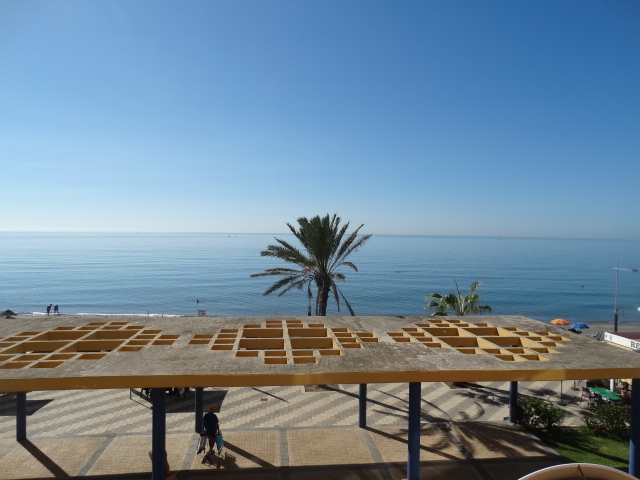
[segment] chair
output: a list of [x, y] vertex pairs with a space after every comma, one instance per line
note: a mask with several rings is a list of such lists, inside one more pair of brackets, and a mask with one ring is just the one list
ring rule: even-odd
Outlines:
[[582, 387], [582, 393], [580, 403], [581, 403], [583, 398], [587, 398], [590, 406], [596, 398], [596, 394], [592, 392], [586, 387]]

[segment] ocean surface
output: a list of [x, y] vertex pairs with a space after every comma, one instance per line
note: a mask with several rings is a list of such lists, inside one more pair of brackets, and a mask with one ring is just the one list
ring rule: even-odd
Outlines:
[[[238, 316], [307, 316], [306, 290], [294, 290], [280, 297], [276, 294], [262, 295], [276, 278], [250, 278], [250, 274], [283, 264], [259, 254], [277, 237], [296, 242], [290, 234], [152, 234], [0, 233], [0, 311], [10, 309], [22, 314], [43, 315], [47, 304], [58, 304], [63, 314], [193, 315], [201, 308], [209, 315]], [[478, 290], [483, 304], [490, 305], [497, 315], [522, 315], [543, 321], [561, 317], [573, 322], [612, 321], [615, 299], [616, 273], [613, 267], [640, 268], [640, 240], [614, 240], [474, 237], [395, 236], [374, 235], [365, 246], [350, 257], [359, 271], [343, 270], [348, 280], [339, 286], [357, 315], [427, 315], [425, 295], [432, 292], [444, 293], [455, 291], [454, 274], [464, 295], [473, 281], [483, 282]], [[640, 273], [621, 271], [619, 275], [618, 302], [621, 324], [640, 324]], [[342, 303], [340, 313], [331, 298], [328, 315], [349, 315]]]

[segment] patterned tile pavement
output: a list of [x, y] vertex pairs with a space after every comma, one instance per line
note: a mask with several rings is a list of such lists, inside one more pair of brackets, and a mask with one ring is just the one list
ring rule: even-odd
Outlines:
[[[358, 428], [358, 385], [336, 385], [309, 387], [209, 388], [204, 390], [204, 404], [217, 403], [226, 446], [222, 456], [204, 459], [195, 453], [198, 436], [194, 431], [194, 396], [192, 391], [184, 399], [170, 398], [167, 405], [167, 457], [176, 478], [205, 478], [213, 473], [230, 478], [283, 479], [379, 478], [384, 480], [404, 478], [407, 453], [408, 386], [404, 384], [376, 384], [368, 386], [367, 429]], [[150, 462], [147, 452], [151, 442], [151, 411], [149, 402], [133, 390], [83, 390], [71, 391], [34, 392], [27, 395], [27, 442], [15, 442], [15, 398], [11, 393], [0, 396], [0, 479], [68, 477], [115, 478], [149, 478]], [[429, 478], [446, 478], [456, 470], [455, 477], [505, 480], [563, 461], [546, 448], [508, 424], [508, 382], [476, 384], [426, 383], [422, 385], [422, 466]], [[585, 402], [580, 402], [580, 391], [574, 388], [574, 381], [563, 382], [562, 400], [569, 415], [566, 424], [579, 426]], [[522, 382], [519, 387], [520, 394], [537, 396], [558, 404], [560, 400], [560, 382]], [[488, 464], [477, 464], [476, 458], [485, 459]], [[504, 458], [515, 464], [505, 468]]]

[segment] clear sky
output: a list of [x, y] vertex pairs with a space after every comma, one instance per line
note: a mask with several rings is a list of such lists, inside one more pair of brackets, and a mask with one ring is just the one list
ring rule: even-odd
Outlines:
[[389, 234], [532, 236], [640, 238], [640, 2], [630, 1], [475, 1], [277, 0], [213, 1], [42, 1], [6, 0], [0, 1], [0, 231], [87, 231], [281, 233], [299, 217], [335, 213], [354, 225], [365, 224], [362, 233]]

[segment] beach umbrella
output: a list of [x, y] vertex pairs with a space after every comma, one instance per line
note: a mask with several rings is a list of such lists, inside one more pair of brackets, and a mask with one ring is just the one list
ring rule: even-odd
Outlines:
[[557, 318], [553, 320], [549, 323], [556, 325], [568, 325], [571, 323], [561, 318]]
[[573, 324], [571, 328], [576, 329], [589, 329], [589, 326], [583, 323], [575, 323], [577, 324]]

